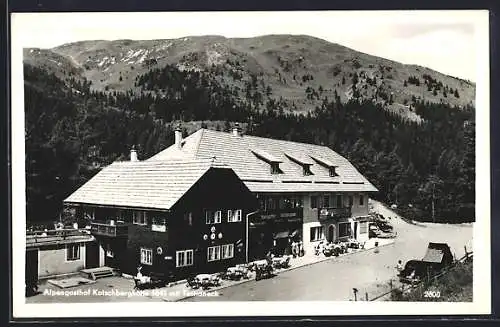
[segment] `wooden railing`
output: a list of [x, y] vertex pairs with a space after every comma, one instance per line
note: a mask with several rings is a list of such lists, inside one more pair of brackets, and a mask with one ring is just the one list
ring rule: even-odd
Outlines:
[[35, 246], [44, 245], [55, 244], [63, 242], [76, 242], [80, 240], [87, 240], [92, 238], [88, 230], [83, 229], [57, 229], [59, 230], [36, 231], [26, 231], [26, 246]]
[[91, 232], [93, 235], [106, 236], [115, 237], [122, 236], [126, 236], [128, 233], [128, 225], [126, 224], [113, 224], [101, 222], [92, 222], [91, 225]]
[[351, 215], [351, 208], [349, 207], [335, 208], [328, 207], [330, 208], [319, 208], [318, 213], [318, 218], [319, 220], [332, 219], [349, 218]]

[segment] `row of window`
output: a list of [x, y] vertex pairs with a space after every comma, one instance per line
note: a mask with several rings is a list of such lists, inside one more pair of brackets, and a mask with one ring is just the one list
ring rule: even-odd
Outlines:
[[[332, 195], [326, 194], [321, 197], [319, 196], [311, 196], [311, 200], [310, 205], [311, 208], [318, 208], [322, 207], [326, 208], [331, 207], [342, 207], [344, 204], [344, 196], [341, 194]], [[365, 195], [360, 194], [358, 198], [358, 206], [365, 206]], [[354, 203], [354, 195], [348, 195], [347, 197], [348, 207], [352, 207]]]
[[[221, 209], [216, 211], [206, 211], [206, 224], [214, 224], [221, 223], [222, 219], [222, 213]], [[241, 222], [242, 220], [242, 212], [241, 208], [236, 210], [227, 210], [227, 222]]]
[[[273, 196], [259, 195], [259, 201], [260, 209], [265, 211], [268, 210], [303, 208], [303, 203], [302, 196], [298, 195], [294, 196]], [[345, 195], [339, 194], [324, 194], [323, 196], [313, 195], [311, 197], [310, 208], [331, 207], [343, 207]], [[360, 194], [357, 200], [358, 206], [365, 206], [365, 195]], [[347, 198], [348, 206], [353, 206], [354, 202], [354, 196], [350, 194]]]
[[[284, 172], [280, 169], [278, 162], [271, 162], [270, 165], [270, 170], [271, 174], [280, 174]], [[303, 171], [303, 175], [306, 176], [314, 175], [311, 170], [309, 164], [302, 164]], [[336, 171], [336, 167], [332, 166], [333, 167], [328, 167], [329, 175], [330, 177], [334, 177], [339, 176]]]
[[[148, 213], [145, 211], [133, 211], [132, 216], [132, 223], [138, 225], [148, 225]], [[222, 222], [222, 210], [215, 211], [206, 211], [206, 224], [213, 224]], [[226, 217], [228, 222], [242, 222], [242, 209], [237, 209], [235, 210], [227, 210], [227, 215]], [[166, 227], [166, 219], [163, 217], [152, 217], [151, 222], [153, 226]], [[185, 214], [184, 215], [184, 220], [188, 225], [192, 226], [193, 220], [192, 213], [190, 212]], [[157, 228], [154, 230], [161, 231], [166, 231], [166, 228]]]
[[[318, 226], [316, 227], [311, 227], [310, 230], [310, 241], [317, 241], [324, 240], [325, 238], [325, 227], [323, 226]], [[345, 223], [340, 223], [338, 224], [339, 232], [339, 237], [346, 237], [351, 236], [351, 225], [350, 221]], [[368, 223], [366, 222], [361, 222], [359, 226], [359, 233], [362, 234], [366, 234], [368, 231]]]
[[225, 245], [208, 247], [207, 258], [207, 262], [215, 261], [223, 259], [227, 259], [235, 257], [234, 256], [234, 244], [227, 244]]
[[[207, 250], [207, 261], [210, 262], [219, 260], [224, 259], [229, 259], [234, 257], [234, 244], [224, 244], [224, 245], [208, 247]], [[190, 249], [184, 250], [176, 251], [176, 267], [192, 266], [194, 261], [194, 250]], [[141, 264], [148, 265], [153, 265], [153, 250], [149, 248], [140, 248], [140, 260]]]
[[278, 196], [258, 195], [260, 209], [264, 211], [271, 210], [281, 209], [285, 209], [302, 208], [303, 204], [302, 196]]

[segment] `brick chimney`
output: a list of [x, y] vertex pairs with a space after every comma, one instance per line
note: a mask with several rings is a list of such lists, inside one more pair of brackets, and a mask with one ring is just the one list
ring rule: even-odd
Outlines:
[[232, 134], [235, 136], [241, 136], [241, 132], [239, 127], [239, 123], [237, 122], [236, 121], [234, 128], [233, 126]]
[[175, 137], [175, 144], [179, 150], [182, 146], [182, 133], [180, 123], [176, 128], [174, 133]]
[[130, 161], [135, 162], [139, 161], [138, 159], [137, 152], [135, 148], [135, 146], [132, 146], [131, 150], [130, 151]]

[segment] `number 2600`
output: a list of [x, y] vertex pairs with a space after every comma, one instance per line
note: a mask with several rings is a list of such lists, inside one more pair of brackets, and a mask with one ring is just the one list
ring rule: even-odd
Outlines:
[[440, 291], [434, 290], [426, 290], [424, 293], [424, 297], [427, 298], [439, 298], [440, 296]]

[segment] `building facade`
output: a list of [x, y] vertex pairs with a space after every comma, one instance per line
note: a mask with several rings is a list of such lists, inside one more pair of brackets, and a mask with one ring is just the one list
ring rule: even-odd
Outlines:
[[252, 215], [249, 220], [249, 239], [251, 258], [260, 258], [272, 247], [278, 248], [278, 252], [283, 252], [292, 241], [303, 241], [305, 251], [311, 251], [318, 242], [354, 239], [364, 243], [368, 238], [368, 205], [369, 193], [378, 191], [349, 161], [328, 147], [245, 135], [243, 135], [237, 127], [230, 133], [201, 129], [183, 139], [179, 128], [175, 132], [175, 144], [147, 160], [151, 162], [161, 162], [177, 158], [192, 159], [215, 158], [219, 161], [230, 166], [258, 200], [259, 212]]
[[165, 279], [181, 278], [200, 272], [216, 272], [247, 260], [247, 215], [256, 209], [257, 203], [254, 196], [230, 168], [212, 159], [190, 160], [173, 160], [158, 162], [139, 161], [133, 152], [130, 162], [116, 162], [105, 168], [65, 200], [65, 204], [77, 208], [78, 215], [82, 215], [91, 219], [91, 233], [96, 238], [104, 259], [99, 265], [113, 267], [125, 273], [135, 275], [138, 267], [142, 266], [142, 273], [163, 275]]
[[76, 273], [85, 268], [94, 268], [98, 266], [99, 262], [99, 254], [96, 239], [85, 230], [78, 230], [57, 230], [33, 232], [28, 232], [26, 236], [26, 249], [25, 276], [27, 280], [37, 280], [41, 278], [48, 278], [60, 275]]

